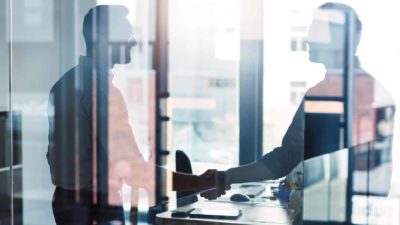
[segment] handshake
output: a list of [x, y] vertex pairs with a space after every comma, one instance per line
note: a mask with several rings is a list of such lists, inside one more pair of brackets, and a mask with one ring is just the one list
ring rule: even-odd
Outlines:
[[218, 171], [214, 169], [210, 169], [205, 172], [199, 176], [200, 183], [204, 184], [199, 186], [205, 187], [200, 191], [200, 196], [205, 198], [209, 200], [213, 200], [225, 194], [227, 190], [230, 190], [230, 186], [231, 184], [227, 176], [225, 171]]

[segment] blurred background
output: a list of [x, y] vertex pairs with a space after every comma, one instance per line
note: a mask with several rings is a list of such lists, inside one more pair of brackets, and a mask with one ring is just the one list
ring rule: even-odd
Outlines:
[[[85, 46], [82, 34], [83, 17], [92, 6], [103, 4], [120, 4], [130, 8], [128, 19], [132, 23], [138, 44], [131, 52], [133, 61], [129, 64], [116, 66], [114, 83], [122, 93], [129, 111], [129, 121], [145, 160], [175, 170], [174, 151], [181, 149], [191, 158], [194, 174], [200, 174], [209, 168], [226, 169], [230, 167], [251, 162], [279, 146], [296, 110], [308, 89], [324, 78], [326, 71], [323, 65], [309, 62], [306, 38], [313, 11], [326, 1], [308, 0], [284, 0], [278, 1], [244, 0], [25, 0], [16, 1], [6, 0], [0, 2], [0, 198], [0, 224], [55, 224], [51, 204], [54, 187], [51, 182], [48, 164], [46, 159], [48, 127], [48, 97], [50, 89], [63, 74], [78, 63], [78, 57], [85, 54]], [[312, 221], [332, 221], [356, 224], [400, 224], [400, 189], [399, 116], [395, 115], [393, 143], [389, 150], [386, 146], [377, 151], [381, 161], [369, 169], [360, 166], [348, 172], [348, 149], [307, 161], [304, 200], [304, 219]], [[393, 96], [398, 106], [400, 102], [400, 90], [396, 81], [400, 73], [400, 31], [398, 27], [400, 3], [392, 0], [341, 0], [355, 9], [363, 24], [363, 32], [357, 53], [363, 68], [376, 78]], [[167, 198], [172, 206], [175, 193], [169, 190], [170, 179], [160, 172], [156, 171], [147, 175], [142, 188], [136, 191], [139, 213]], [[346, 182], [350, 175], [353, 181], [352, 196], [346, 195]], [[345, 204], [352, 204], [352, 215], [346, 215]], [[390, 180], [391, 185], [379, 186], [364, 183], [386, 184], [379, 179]], [[393, 167], [392, 176], [385, 176], [389, 164]], [[331, 68], [327, 73], [337, 73], [342, 68]]]

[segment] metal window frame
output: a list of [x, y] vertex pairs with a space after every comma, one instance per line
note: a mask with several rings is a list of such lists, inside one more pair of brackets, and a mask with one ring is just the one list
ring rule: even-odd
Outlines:
[[239, 86], [239, 164], [242, 165], [254, 162], [255, 161], [262, 156], [263, 152], [263, 40], [241, 40], [240, 45], [240, 63]]
[[351, 145], [352, 147], [352, 124], [354, 112], [353, 108], [355, 99], [354, 92], [355, 83], [354, 78], [354, 52], [355, 48], [354, 43], [355, 18], [353, 12], [350, 11], [345, 13], [345, 25], [344, 62], [343, 87], [344, 109], [344, 147], [349, 149], [348, 153], [348, 180], [346, 190], [346, 213], [345, 220], [346, 224], [352, 224], [351, 218], [352, 216], [352, 208], [353, 184], [354, 152], [350, 150]]
[[[153, 68], [155, 71], [156, 76], [155, 80], [156, 84], [155, 104], [156, 116], [155, 120], [156, 132], [155, 142], [156, 150], [156, 164], [161, 166], [166, 164], [168, 154], [167, 143], [166, 136], [167, 138], [166, 124], [169, 120], [169, 118], [166, 114], [166, 101], [169, 97], [168, 86], [168, 10], [169, 0], [155, 0], [155, 36], [153, 60]], [[166, 186], [164, 181], [166, 180], [166, 175], [162, 168], [158, 167], [156, 169], [156, 205], [168, 200]]]

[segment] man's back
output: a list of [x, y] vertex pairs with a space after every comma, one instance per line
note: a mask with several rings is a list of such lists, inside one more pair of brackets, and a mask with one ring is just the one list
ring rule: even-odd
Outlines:
[[68, 189], [73, 189], [90, 188], [92, 184], [92, 155], [92, 125], [91, 108], [90, 85], [90, 68], [85, 65], [81, 62], [79, 66], [73, 68], [64, 74], [56, 83], [52, 88], [50, 92], [48, 109], [49, 111], [49, 143], [47, 157], [50, 167], [53, 184]]
[[[352, 128], [352, 145], [358, 145], [373, 141], [376, 139], [377, 113], [378, 108], [387, 107], [392, 107], [394, 110], [395, 104], [394, 99], [384, 86], [372, 76], [362, 69], [357, 69], [354, 75], [354, 88], [350, 94], [353, 95], [353, 99], [352, 109], [353, 113]], [[316, 85], [308, 90], [305, 98], [314, 96], [325, 97], [343, 97], [343, 75], [328, 73], [324, 79]], [[310, 101], [305, 104], [305, 113], [310, 112], [333, 113], [343, 113], [344, 109], [344, 102], [339, 102], [329, 105], [323, 104], [319, 101], [315, 102]]]

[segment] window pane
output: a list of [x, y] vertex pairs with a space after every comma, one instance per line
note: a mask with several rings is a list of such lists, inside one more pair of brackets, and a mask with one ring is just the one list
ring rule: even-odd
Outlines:
[[[19, 170], [14, 172], [14, 186], [15, 206], [21, 207], [22, 211], [14, 210], [16, 224], [58, 224], [62, 222], [70, 224], [111, 221], [137, 221], [137, 214], [146, 212], [155, 202], [155, 73], [152, 69], [151, 55], [150, 2], [146, 1], [119, 2], [120, 6], [114, 6], [117, 1], [74, 1], [30, 0], [13, 3], [13, 67], [13, 89], [12, 93], [14, 125], [14, 160]], [[2, 92], [0, 102], [2, 106], [4, 96]], [[9, 82], [1, 82], [1, 87]]]
[[[9, 5], [9, 1], [2, 1], [0, 4], [0, 20], [3, 21], [0, 25], [0, 31], [2, 35], [0, 35], [0, 108], [0, 204], [1, 202], [0, 211], [0, 221], [4, 221], [4, 223], [11, 224], [11, 204], [12, 200], [11, 196], [12, 192], [10, 183], [11, 161], [12, 148], [11, 150], [12, 141], [11, 128], [12, 124], [11, 109], [9, 102], [10, 96], [10, 90], [9, 86], [10, 82], [10, 75], [9, 70], [10, 66], [9, 49], [9, 18], [10, 14], [8, 9]], [[20, 213], [20, 209], [15, 211]]]
[[[305, 170], [304, 219], [315, 221], [343, 221], [348, 218], [346, 207], [350, 207], [353, 211], [350, 217], [353, 222], [358, 224], [388, 222], [384, 216], [398, 213], [394, 211], [384, 213], [378, 209], [378, 205], [384, 206], [389, 205], [387, 196], [390, 190], [396, 190], [390, 183], [391, 179], [396, 179], [393, 163], [398, 153], [392, 151], [394, 113], [394, 102], [393, 95], [397, 97], [397, 89], [393, 88], [387, 70], [391, 74], [399, 71], [391, 66], [393, 58], [391, 49], [399, 49], [397, 42], [382, 38], [378, 42], [375, 38], [385, 32], [392, 33], [389, 18], [395, 15], [391, 10], [381, 11], [383, 20], [375, 18], [376, 10], [371, 10], [379, 5], [375, 0], [365, 4], [348, 1], [338, 5], [316, 1], [304, 1], [300, 2], [287, 1], [266, 6], [265, 13], [266, 32], [265, 39], [265, 60], [264, 107], [264, 151], [268, 153], [280, 145], [300, 101], [305, 100], [305, 155], [309, 154], [310, 148], [319, 141], [324, 140], [320, 153], [327, 153], [328, 149], [341, 149], [349, 143], [349, 150], [343, 150], [306, 161]], [[346, 17], [355, 11], [361, 20], [354, 16], [353, 39], [347, 42]], [[348, 75], [353, 77], [354, 83], [349, 93], [344, 94], [349, 63], [353, 64]], [[350, 199], [346, 199], [347, 182], [352, 182]], [[351, 118], [348, 123], [350, 128], [345, 128], [347, 109]], [[317, 137], [310, 144], [310, 132]], [[336, 119], [338, 126], [327, 126]], [[349, 159], [353, 162], [349, 171], [347, 167]], [[347, 104], [350, 95], [353, 99], [351, 105]], [[385, 30], [378, 27], [385, 23]], [[382, 45], [388, 46], [386, 50], [382, 50]], [[399, 7], [391, 4], [384, 7]], [[304, 86], [296, 85], [302, 81]], [[305, 31], [299, 27], [308, 27]], [[395, 31], [393, 37], [399, 35]], [[346, 132], [349, 138], [346, 142]], [[380, 55], [376, 52], [379, 47]]]
[[169, 87], [171, 91], [173, 116], [173, 150], [180, 149], [185, 151], [196, 166], [203, 164], [199, 172], [211, 166], [206, 164], [218, 164], [233, 165], [238, 163], [238, 86], [237, 82], [239, 59], [239, 1], [225, 0], [214, 1], [210, 0], [172, 0], [169, 4]]

